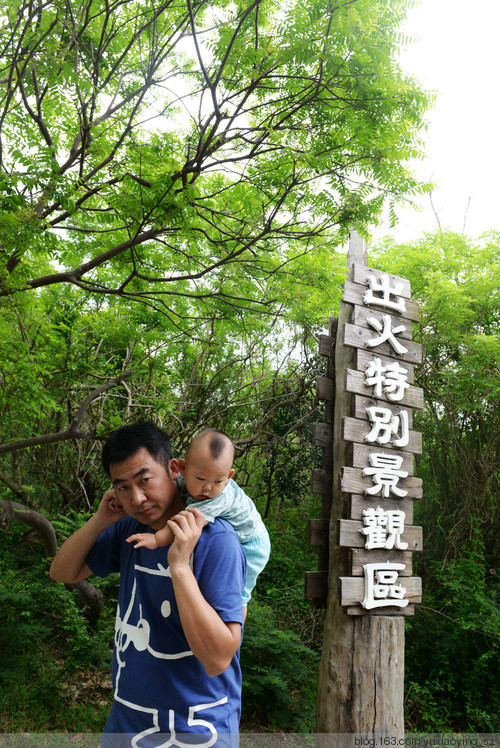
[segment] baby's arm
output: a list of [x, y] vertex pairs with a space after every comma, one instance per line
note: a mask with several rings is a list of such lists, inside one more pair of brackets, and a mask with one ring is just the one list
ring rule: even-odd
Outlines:
[[145, 547], [152, 549], [169, 545], [174, 541], [174, 534], [168, 526], [166, 526], [155, 533], [139, 533], [132, 535], [127, 538], [127, 542], [135, 542], [134, 548]]
[[[168, 525], [166, 525], [155, 533], [138, 533], [130, 536], [125, 540], [128, 542], [135, 542], [134, 549], [141, 547], [146, 547], [153, 550], [154, 549], [172, 544], [174, 541], [175, 535]], [[197, 518], [197, 523], [202, 527], [209, 523], [203, 517]]]

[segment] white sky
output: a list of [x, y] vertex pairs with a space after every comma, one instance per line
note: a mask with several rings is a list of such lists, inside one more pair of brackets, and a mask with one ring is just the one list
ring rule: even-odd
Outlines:
[[[404, 70], [417, 78], [426, 89], [436, 90], [438, 95], [434, 109], [428, 113], [429, 129], [425, 135], [427, 159], [414, 165], [420, 179], [433, 181], [436, 185], [432, 201], [442, 227], [461, 233], [465, 227], [465, 233], [475, 237], [490, 229], [500, 230], [500, 0], [422, 0], [409, 13], [404, 32], [419, 39], [401, 53], [401, 63]], [[373, 233], [375, 239], [384, 234], [395, 236], [397, 240], [412, 240], [424, 232], [434, 230], [439, 226], [428, 196], [421, 199], [423, 211], [399, 210], [400, 222], [393, 231], [387, 225], [378, 227]]]

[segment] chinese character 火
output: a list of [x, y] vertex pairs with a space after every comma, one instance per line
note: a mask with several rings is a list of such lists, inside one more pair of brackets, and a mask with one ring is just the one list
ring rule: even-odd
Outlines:
[[396, 353], [401, 354], [407, 353], [408, 349], [399, 342], [395, 336], [397, 334], [406, 330], [405, 325], [399, 325], [396, 327], [392, 328], [392, 321], [390, 315], [383, 314], [382, 317], [383, 322], [381, 322], [377, 319], [372, 317], [367, 320], [367, 323], [379, 333], [379, 337], [378, 337], [366, 342], [366, 345], [370, 347], [375, 347], [387, 341], [391, 344]]

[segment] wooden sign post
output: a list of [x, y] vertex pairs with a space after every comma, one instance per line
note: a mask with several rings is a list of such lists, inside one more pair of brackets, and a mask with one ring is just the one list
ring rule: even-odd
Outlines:
[[[413, 430], [412, 410], [423, 407], [423, 391], [414, 386], [414, 368], [421, 360], [421, 347], [412, 340], [412, 322], [418, 321], [418, 305], [412, 301], [409, 281], [369, 268], [360, 251], [360, 240], [356, 235], [351, 242], [348, 258], [349, 273], [338, 321], [333, 364], [333, 341], [329, 353], [332, 378], [318, 383], [319, 394], [327, 399], [326, 424], [317, 425], [314, 433], [333, 446], [333, 460], [312, 478], [324, 498], [322, 519], [311, 521], [310, 542], [323, 543], [323, 565], [306, 580], [306, 593], [319, 603], [326, 592], [326, 615], [317, 704], [317, 732], [324, 735], [324, 745], [330, 745], [327, 734], [377, 735], [397, 738], [404, 735], [404, 615], [413, 614], [413, 605], [421, 600], [421, 580], [412, 576], [412, 552], [422, 548], [422, 529], [413, 525], [413, 501], [422, 498], [421, 480], [413, 477], [413, 455], [421, 452], [421, 435]], [[324, 569], [325, 539], [329, 538], [328, 569]]]

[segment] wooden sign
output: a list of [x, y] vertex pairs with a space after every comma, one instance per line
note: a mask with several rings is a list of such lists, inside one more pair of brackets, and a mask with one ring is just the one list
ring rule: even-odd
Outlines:
[[412, 340], [412, 322], [418, 320], [418, 305], [411, 300], [410, 283], [404, 279], [363, 266], [353, 265], [351, 282], [346, 283], [344, 302], [351, 304], [350, 321], [342, 326], [340, 344], [363, 352], [356, 359], [356, 367], [345, 370], [345, 391], [353, 395], [352, 415], [342, 418], [342, 438], [353, 445], [352, 450], [344, 452], [350, 461], [339, 467], [340, 490], [351, 496], [351, 515], [338, 521], [338, 545], [350, 549], [351, 575], [340, 577], [341, 605], [352, 615], [367, 614], [404, 615], [413, 613], [413, 604], [421, 600], [421, 580], [411, 576], [411, 552], [422, 549], [422, 529], [412, 525], [413, 511], [407, 511], [412, 502], [422, 498], [422, 480], [413, 477], [413, 455], [422, 452], [421, 435], [412, 429], [412, 410], [423, 407], [423, 391], [414, 385], [414, 365], [421, 363], [421, 346]]
[[[423, 409], [423, 391], [414, 385], [414, 369], [421, 361], [421, 346], [412, 340], [412, 323], [419, 320], [419, 307], [411, 298], [410, 281], [354, 263], [345, 286], [341, 312], [342, 326], [320, 340], [320, 353], [331, 358], [333, 347], [337, 345], [336, 358], [346, 362], [345, 368], [339, 371], [329, 366], [327, 374], [317, 378], [317, 396], [326, 402], [329, 414], [324, 423], [315, 425], [315, 444], [324, 447], [323, 469], [313, 471], [312, 490], [323, 495], [325, 510], [321, 520], [310, 520], [309, 541], [327, 552], [331, 522], [328, 515], [331, 505], [332, 482], [338, 481], [338, 492], [351, 498], [345, 515], [336, 518], [338, 547], [349, 549], [349, 576], [340, 575], [340, 599], [348, 614], [365, 614], [406, 615], [414, 612], [413, 603], [420, 601], [420, 580], [411, 576], [411, 553], [422, 550], [422, 528], [413, 526], [413, 501], [423, 498], [422, 480], [413, 476], [414, 455], [422, 452], [421, 434], [413, 429], [413, 409]], [[306, 579], [306, 594], [320, 604], [326, 603], [327, 567], [324, 562], [317, 572], [310, 572]], [[336, 453], [339, 457], [335, 466], [331, 460], [333, 437], [332, 418], [336, 389], [339, 398], [339, 377], [343, 384], [340, 388], [342, 403], [337, 403], [337, 410], [341, 412], [338, 435], [344, 444]]]

